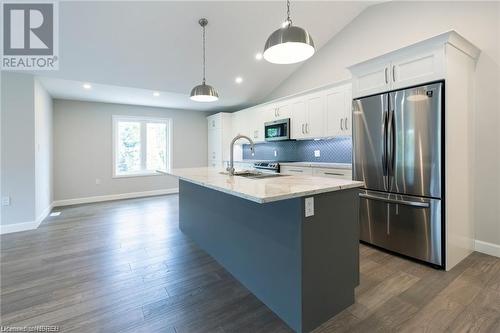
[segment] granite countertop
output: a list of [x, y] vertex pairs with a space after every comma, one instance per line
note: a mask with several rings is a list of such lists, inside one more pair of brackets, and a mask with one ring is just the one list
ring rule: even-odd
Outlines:
[[291, 175], [260, 179], [251, 179], [239, 176], [230, 176], [226, 174], [221, 174], [221, 169], [205, 167], [193, 168], [173, 169], [166, 173], [183, 180], [259, 203], [264, 203], [317, 194], [336, 191], [353, 188], [361, 187], [365, 184], [362, 182], [342, 179], [297, 175]]
[[314, 167], [327, 168], [346, 169], [352, 169], [352, 164], [350, 163], [338, 163], [316, 162], [280, 162], [280, 165], [289, 166], [293, 166]]

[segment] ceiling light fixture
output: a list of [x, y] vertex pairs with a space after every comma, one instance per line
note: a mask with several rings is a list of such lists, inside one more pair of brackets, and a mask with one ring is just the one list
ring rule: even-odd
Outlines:
[[263, 56], [268, 62], [279, 64], [290, 64], [303, 61], [311, 57], [315, 51], [314, 43], [311, 36], [305, 29], [292, 25], [292, 20], [290, 16], [290, 0], [287, 0], [287, 17], [281, 28], [275, 31], [270, 35], [265, 44]]
[[84, 83], [83, 86], [84, 89], [88, 90], [92, 88], [91, 84], [87, 83]]
[[160, 95], [160, 93], [156, 91], [154, 92], [153, 93], [154, 98], [155, 97], [159, 97]]
[[206, 57], [205, 46], [206, 42], [205, 33], [205, 28], [209, 21], [205, 18], [201, 18], [198, 22], [203, 30], [203, 75], [202, 84], [195, 86], [191, 91], [190, 98], [195, 101], [202, 102], [210, 102], [217, 101], [219, 97], [217, 92], [215, 88], [207, 84], [206, 83], [205, 73], [206, 69]]
[[238, 84], [241, 84], [243, 82], [243, 78], [238, 76], [238, 77], [235, 78], [235, 82]]

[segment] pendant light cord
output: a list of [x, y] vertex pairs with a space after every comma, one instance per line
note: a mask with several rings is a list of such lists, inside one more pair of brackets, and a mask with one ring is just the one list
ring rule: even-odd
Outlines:
[[287, 0], [287, 17], [286, 21], [288, 22], [288, 26], [289, 28], [292, 24], [292, 20], [290, 16], [290, 0]]
[[203, 28], [203, 78], [202, 83], [205, 84], [206, 80], [205, 75], [206, 77], [206, 46], [205, 48], [206, 39], [205, 26], [201, 27]]

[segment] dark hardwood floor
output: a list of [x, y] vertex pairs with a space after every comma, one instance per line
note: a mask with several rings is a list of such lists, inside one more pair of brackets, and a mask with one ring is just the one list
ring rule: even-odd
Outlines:
[[[220, 266], [178, 230], [178, 196], [166, 196], [65, 207], [60, 217], [48, 217], [37, 230], [1, 236], [0, 280], [1, 326], [57, 325], [64, 332], [290, 332], [289, 328], [264, 305]], [[361, 283], [356, 292], [356, 303], [315, 331], [320, 332], [500, 332], [500, 259], [475, 252], [450, 272], [440, 271], [361, 245]]]

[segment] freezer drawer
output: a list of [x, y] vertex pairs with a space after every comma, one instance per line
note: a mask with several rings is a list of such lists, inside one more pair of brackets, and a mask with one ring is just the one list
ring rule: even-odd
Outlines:
[[410, 196], [362, 190], [359, 194], [360, 200], [360, 238], [364, 241], [401, 254], [405, 255], [437, 265], [443, 265], [442, 239], [441, 200]]

